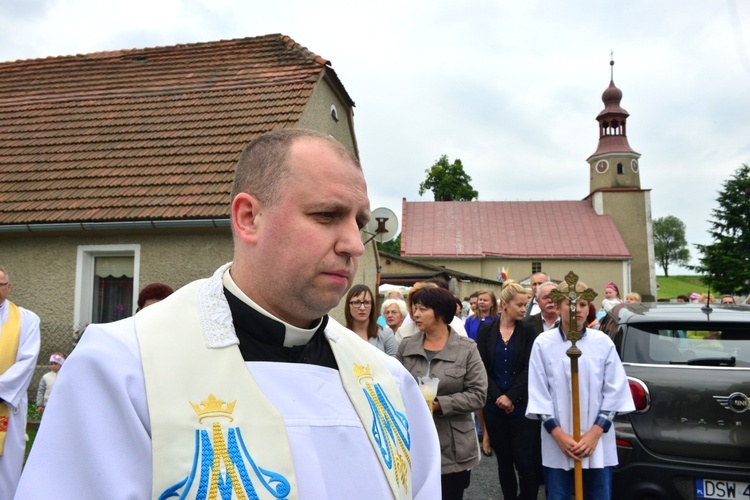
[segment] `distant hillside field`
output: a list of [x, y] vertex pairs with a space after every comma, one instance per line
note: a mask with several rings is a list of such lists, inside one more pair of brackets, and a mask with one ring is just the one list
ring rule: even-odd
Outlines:
[[657, 276], [658, 292], [658, 299], [671, 299], [675, 298], [679, 295], [689, 295], [693, 292], [703, 293], [707, 292], [707, 285], [702, 283], [699, 276], [673, 276], [667, 277], [661, 276]]

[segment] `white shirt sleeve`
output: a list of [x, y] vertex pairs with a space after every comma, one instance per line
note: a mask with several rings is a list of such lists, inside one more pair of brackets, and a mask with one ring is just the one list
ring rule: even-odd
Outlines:
[[145, 387], [132, 318], [108, 326], [106, 331], [95, 325], [89, 326], [84, 336], [59, 373], [55, 385], [55, 396], [50, 399], [15, 497], [19, 500], [36, 500], [41, 498], [112, 499], [143, 499], [151, 497], [152, 464], [151, 459], [150, 426], [145, 396]]

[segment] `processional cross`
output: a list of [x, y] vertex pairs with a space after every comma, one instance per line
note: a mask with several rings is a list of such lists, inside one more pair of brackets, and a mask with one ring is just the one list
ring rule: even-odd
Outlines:
[[[583, 354], [575, 344], [581, 339], [581, 333], [578, 329], [576, 317], [577, 300], [583, 299], [590, 303], [598, 294], [592, 289], [588, 288], [583, 291], [577, 291], [579, 278], [576, 274], [571, 271], [563, 278], [568, 287], [568, 292], [562, 292], [556, 289], [550, 292], [549, 296], [555, 303], [559, 303], [563, 300], [569, 300], [570, 309], [569, 322], [569, 331], [565, 334], [572, 344], [566, 351], [566, 355], [570, 358], [571, 368], [572, 401], [573, 419], [573, 436], [576, 442], [581, 440], [580, 417], [580, 405], [578, 371], [578, 358]], [[576, 459], [574, 472], [575, 484], [575, 500], [583, 500], [582, 462]]]

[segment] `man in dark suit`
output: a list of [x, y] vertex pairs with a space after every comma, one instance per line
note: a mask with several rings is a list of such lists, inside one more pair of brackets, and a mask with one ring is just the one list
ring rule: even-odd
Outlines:
[[535, 300], [539, 305], [541, 312], [523, 319], [533, 326], [537, 334], [552, 329], [557, 325], [559, 318], [559, 313], [556, 305], [549, 297], [549, 293], [558, 286], [554, 282], [548, 281], [537, 286]]
[[538, 288], [542, 283], [549, 282], [550, 278], [548, 274], [543, 272], [539, 272], [532, 275], [530, 282], [532, 293], [532, 299], [527, 303], [527, 307], [525, 315], [526, 319], [540, 312], [540, 306], [537, 297], [537, 292]]

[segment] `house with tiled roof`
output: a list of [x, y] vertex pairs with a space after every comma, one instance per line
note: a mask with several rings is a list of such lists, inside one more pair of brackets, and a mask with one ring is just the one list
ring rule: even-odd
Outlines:
[[640, 188], [639, 154], [631, 149], [626, 137], [626, 122], [629, 115], [619, 104], [623, 94], [612, 81], [601, 97], [606, 107], [596, 118], [599, 124], [599, 141], [595, 153], [588, 158], [590, 176], [589, 195], [582, 200], [566, 201], [528, 201], [410, 202], [403, 200], [402, 215], [401, 257], [489, 279], [502, 279], [503, 275], [522, 283], [535, 272], [546, 271], [553, 279], [560, 280], [571, 270], [602, 296], [605, 284], [612, 280], [619, 285], [622, 296], [631, 291], [637, 292], [647, 301], [656, 299], [655, 266], [651, 220], [650, 190]]
[[[39, 313], [44, 330], [71, 337], [74, 329], [91, 322], [107, 322], [133, 314], [139, 289], [151, 282], [163, 282], [175, 289], [210, 272], [233, 257], [229, 220], [230, 190], [236, 161], [244, 146], [259, 134], [276, 129], [301, 126], [332, 135], [356, 155], [357, 143], [352, 119], [354, 103], [329, 62], [288, 37], [276, 34], [243, 39], [105, 52], [0, 63], [0, 262], [14, 278], [13, 300]], [[376, 285], [376, 250], [373, 242], [360, 266], [358, 281]]]

